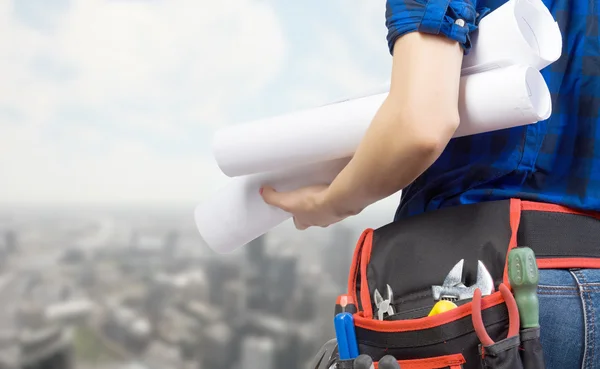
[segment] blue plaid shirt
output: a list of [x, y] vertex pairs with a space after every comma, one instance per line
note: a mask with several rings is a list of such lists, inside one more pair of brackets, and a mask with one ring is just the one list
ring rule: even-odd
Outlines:
[[[600, 127], [598, 123], [600, 110], [600, 49], [598, 21], [600, 6], [595, 6], [596, 0], [543, 0], [558, 22], [564, 39], [562, 58], [541, 71], [552, 93], [553, 113], [548, 120], [535, 124], [451, 140], [439, 159], [422, 175], [403, 191], [401, 203], [396, 214], [397, 219], [444, 207], [485, 201], [515, 198], [553, 203], [579, 209], [600, 211]], [[396, 39], [405, 33], [417, 31], [444, 35], [459, 42], [468, 53], [470, 46], [469, 33], [476, 28], [481, 17], [503, 4], [506, 0], [387, 0], [386, 14], [390, 52]], [[460, 17], [469, 27], [458, 27], [454, 22]]]

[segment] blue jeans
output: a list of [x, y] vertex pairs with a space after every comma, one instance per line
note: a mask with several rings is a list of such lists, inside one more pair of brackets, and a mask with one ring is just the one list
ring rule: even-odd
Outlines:
[[540, 270], [540, 284], [539, 289], [541, 338], [547, 369], [585, 369], [600, 368], [600, 270], [582, 269], [571, 270]]

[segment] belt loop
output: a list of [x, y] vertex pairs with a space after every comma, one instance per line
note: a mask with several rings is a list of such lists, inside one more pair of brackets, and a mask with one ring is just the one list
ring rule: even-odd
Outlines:
[[441, 27], [449, 5], [451, 0], [428, 0], [424, 13], [417, 31], [432, 34], [439, 34]]

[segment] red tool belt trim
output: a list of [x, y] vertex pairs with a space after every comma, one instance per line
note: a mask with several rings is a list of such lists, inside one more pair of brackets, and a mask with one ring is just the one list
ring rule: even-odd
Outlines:
[[[460, 319], [471, 315], [472, 311], [472, 304], [469, 303], [447, 312], [435, 316], [416, 319], [392, 321], [381, 321], [367, 317], [364, 313], [359, 313], [355, 315], [355, 326], [357, 327], [384, 332], [400, 332], [417, 331], [437, 327]], [[504, 302], [504, 301], [499, 291], [482, 300], [482, 310], [488, 309]]]
[[542, 259], [537, 259], [538, 269], [558, 269], [581, 268], [596, 269], [600, 268], [600, 260], [593, 258], [546, 258]]
[[373, 229], [366, 229], [361, 235], [358, 241], [354, 252], [353, 259], [350, 269], [348, 281], [348, 294], [353, 297], [354, 302], [358, 303], [357, 307], [359, 311], [362, 310], [362, 304], [357, 300], [356, 291], [360, 285], [359, 274], [360, 270], [359, 269], [361, 265], [362, 247], [368, 235], [372, 237]]
[[517, 231], [518, 245], [530, 247], [535, 251], [539, 269], [592, 268], [600, 268], [600, 249], [597, 245], [600, 232], [600, 213], [575, 210], [559, 205], [517, 200], [513, 199], [510, 204], [520, 208], [519, 214], [511, 212], [511, 223], [518, 224]]
[[[367, 266], [369, 263], [372, 249], [373, 241], [373, 231], [367, 233], [363, 244], [361, 256], [362, 261], [360, 273], [362, 281], [368, 282], [367, 277]], [[364, 316], [369, 319], [373, 317], [373, 313], [369, 288], [362, 288], [361, 293], [360, 300], [367, 303], [363, 303], [363, 308]]]
[[[466, 363], [465, 358], [460, 354], [454, 354], [445, 356], [421, 359], [411, 360], [399, 360], [398, 363], [402, 369], [443, 369], [447, 368], [454, 369], [460, 369], [462, 365]], [[378, 369], [378, 362], [375, 362], [374, 365], [375, 369]]]

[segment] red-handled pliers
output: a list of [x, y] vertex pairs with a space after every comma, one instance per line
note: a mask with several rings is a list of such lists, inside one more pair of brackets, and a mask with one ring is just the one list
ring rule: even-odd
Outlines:
[[[484, 347], [493, 345], [495, 343], [488, 334], [483, 321], [482, 316], [481, 302], [482, 294], [480, 290], [476, 289], [473, 296], [472, 305], [472, 321], [477, 336]], [[509, 329], [507, 337], [519, 336], [520, 320], [517, 303], [509, 288], [505, 284], [500, 284], [499, 289], [508, 309], [509, 319]]]

